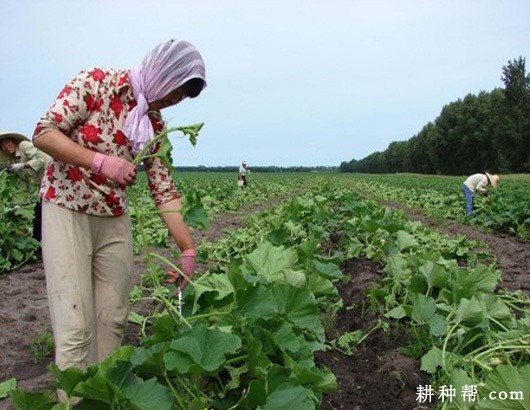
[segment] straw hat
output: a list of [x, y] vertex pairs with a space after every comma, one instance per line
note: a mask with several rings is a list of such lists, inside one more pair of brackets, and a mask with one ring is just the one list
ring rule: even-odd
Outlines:
[[[17, 141], [22, 141], [24, 140], [29, 141], [29, 139], [23, 135], [21, 134], [9, 132], [0, 132], [0, 141], [1, 141], [6, 138], [11, 138]], [[11, 163], [14, 159], [4, 152], [5, 151], [0, 150], [0, 164], [2, 164]]]
[[496, 174], [490, 174], [487, 172], [485, 172], [485, 173], [489, 179], [490, 182], [494, 189], [498, 187], [499, 176]]

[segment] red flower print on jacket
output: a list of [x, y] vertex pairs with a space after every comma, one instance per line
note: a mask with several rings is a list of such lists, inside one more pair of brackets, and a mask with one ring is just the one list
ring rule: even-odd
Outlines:
[[120, 77], [118, 82], [118, 86], [122, 86], [123, 85], [127, 82], [128, 78], [128, 74], [125, 74]]
[[97, 68], [90, 72], [91, 77], [96, 81], [102, 81], [105, 79], [106, 75], [104, 71], [98, 68]]
[[100, 174], [94, 174], [94, 172], [90, 178], [91, 182], [92, 180], [96, 186], [100, 186], [105, 184], [107, 180], [108, 179], [104, 176]]
[[115, 134], [113, 136], [113, 141], [119, 146], [123, 146], [127, 145], [128, 140], [124, 133], [120, 130], [117, 130]]
[[103, 100], [100, 100], [102, 99], [96, 101], [93, 95], [89, 93], [88, 93], [84, 95], [83, 99], [86, 105], [87, 109], [87, 111], [94, 111], [98, 112], [100, 111], [103, 104]]
[[51, 164], [47, 166], [46, 171], [46, 175], [48, 180], [52, 183], [57, 179], [54, 174], [54, 168]]
[[116, 196], [116, 192], [114, 191], [110, 191], [108, 195], [106, 195], [105, 200], [106, 204], [110, 207], [115, 207], [115, 206], [120, 204], [120, 199]]
[[95, 144], [99, 143], [103, 141], [100, 136], [102, 131], [101, 128], [97, 127], [92, 124], [86, 124], [80, 130], [84, 141], [86, 141]]
[[71, 166], [68, 170], [67, 174], [67, 178], [74, 183], [82, 180], [84, 178], [83, 177], [78, 167], [74, 166]]
[[44, 196], [44, 199], [48, 200], [52, 200], [56, 198], [57, 195], [56, 192], [55, 188], [52, 186], [50, 186], [46, 192]]
[[114, 216], [121, 216], [124, 212], [123, 208], [121, 207], [117, 207], [113, 209], [112, 212]]
[[58, 96], [58, 97], [56, 98], [61, 99], [67, 96], [71, 93], [72, 89], [73, 88], [69, 86], [65, 86], [61, 91]]
[[59, 124], [63, 122], [63, 118], [64, 119], [62, 115], [58, 113], [52, 112], [53, 118], [54, 116], [54, 121]]
[[115, 97], [113, 98], [112, 98], [110, 103], [110, 107], [114, 113], [117, 119], [120, 115], [123, 109], [123, 104], [120, 98], [119, 97]]

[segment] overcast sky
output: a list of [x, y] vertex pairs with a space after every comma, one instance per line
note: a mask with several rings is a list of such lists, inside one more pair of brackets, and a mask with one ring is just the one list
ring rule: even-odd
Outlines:
[[174, 165], [237, 165], [244, 159], [250, 166], [335, 165], [386, 149], [390, 142], [407, 140], [436, 118], [444, 105], [468, 94], [503, 86], [501, 79], [502, 68], [509, 60], [530, 55], [530, 1], [526, 0], [233, 0], [84, 0], [0, 0], [1, 64], [0, 129], [31, 135], [36, 123], [65, 84], [81, 69], [95, 66], [121, 68], [130, 68], [140, 63], [146, 53], [157, 44], [171, 38], [190, 41], [201, 52], [206, 64], [208, 86], [199, 97], [162, 111], [171, 126], [206, 123], [194, 149], [182, 139], [172, 138]]

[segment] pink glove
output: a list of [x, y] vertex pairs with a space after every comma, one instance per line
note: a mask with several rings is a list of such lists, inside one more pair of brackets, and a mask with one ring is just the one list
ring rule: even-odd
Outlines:
[[97, 152], [92, 159], [90, 170], [94, 172], [102, 175], [112, 180], [121, 184], [129, 184], [134, 183], [136, 176], [136, 166], [124, 159], [117, 157], [105, 155]]
[[[179, 263], [182, 271], [184, 275], [191, 279], [194, 276], [195, 270], [196, 253], [195, 249], [185, 249], [182, 253]], [[181, 287], [182, 289], [188, 284], [187, 280], [183, 278]]]
[[[195, 265], [196, 253], [195, 249], [188, 249], [183, 251], [181, 257], [179, 261], [180, 268], [184, 275], [191, 279], [194, 275]], [[183, 289], [187, 284], [189, 282], [176, 271], [172, 270], [167, 272], [167, 274], [170, 278], [166, 280], [167, 283], [176, 284], [181, 278], [181, 283], [177, 285], [179, 288]]]

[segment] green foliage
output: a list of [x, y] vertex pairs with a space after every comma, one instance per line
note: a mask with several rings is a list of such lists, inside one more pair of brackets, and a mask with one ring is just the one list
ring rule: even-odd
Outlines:
[[349, 180], [351, 184], [362, 191], [381, 199], [400, 203], [414, 209], [418, 209], [429, 215], [448, 219], [500, 233], [509, 233], [517, 235], [523, 240], [530, 241], [530, 178], [527, 174], [516, 177], [504, 176], [497, 190], [490, 190], [490, 194], [486, 198], [478, 194], [475, 199], [475, 212], [471, 219], [465, 215], [465, 203], [462, 190], [463, 177], [458, 177], [423, 175], [371, 175], [357, 174]]
[[34, 356], [36, 362], [38, 363], [42, 362], [45, 358], [50, 356], [54, 350], [54, 342], [52, 334], [49, 332], [44, 332], [38, 336], [36, 340], [31, 343], [29, 347]]
[[36, 200], [37, 187], [23, 182], [17, 175], [9, 174], [4, 171], [0, 171], [0, 215], [2, 215], [2, 220], [0, 224], [0, 274], [4, 273], [34, 258], [38, 245], [36, 241], [32, 238], [32, 225], [34, 204]]
[[[407, 346], [407, 350], [421, 359], [422, 369], [430, 374], [434, 386], [451, 384], [458, 389], [465, 385], [476, 385], [485, 391], [515, 389], [528, 384], [530, 301], [521, 293], [494, 292], [500, 276], [493, 262], [485, 265], [486, 255], [476, 249], [479, 244], [460, 238], [448, 238], [429, 230], [418, 222], [410, 222], [403, 214], [362, 198], [355, 190], [373, 185], [375, 191], [383, 191], [385, 184], [362, 181], [360, 185], [348, 178], [309, 175], [299, 181], [257, 180], [254, 187], [243, 193], [229, 191], [219, 179], [202, 177], [178, 182], [182, 186], [206, 185], [210, 195], [198, 189], [206, 214], [222, 212], [219, 202], [235, 210], [244, 204], [269, 200], [276, 193], [300, 189], [290, 200], [275, 201], [274, 205], [244, 218], [244, 229], [227, 233], [214, 243], [202, 242], [198, 253], [212, 264], [210, 270], [196, 276], [182, 293], [183, 306], [174, 295], [174, 286], [161, 284], [161, 276], [167, 268], [178, 269], [168, 260], [151, 250], [156, 236], [145, 235], [153, 214], [146, 208], [148, 191], [135, 190], [133, 204], [136, 232], [147, 257], [148, 277], [134, 293], [135, 298], [149, 300], [158, 307], [151, 312], [134, 316], [134, 321], [143, 327], [140, 347], [124, 346], [105, 361], [84, 371], [74, 369], [52, 370], [57, 383], [71, 398], [83, 397], [79, 408], [126, 409], [204, 408], [229, 409], [319, 408], [323, 394], [336, 388], [336, 380], [329, 370], [315, 363], [315, 352], [332, 347], [351, 355], [359, 343], [368, 342], [371, 331], [389, 329], [389, 322], [405, 327], [420, 339], [417, 345]], [[358, 257], [372, 259], [383, 265], [381, 282], [372, 290], [370, 307], [378, 311], [380, 319], [370, 332], [354, 329], [331, 340], [326, 340], [322, 318], [348, 308], [340, 300], [335, 284], [344, 277], [338, 266], [348, 259]], [[49, 393], [27, 394], [11, 384], [5, 388], [17, 408], [50, 408], [57, 404]], [[439, 207], [447, 207], [452, 196], [445, 194], [432, 201]]]

